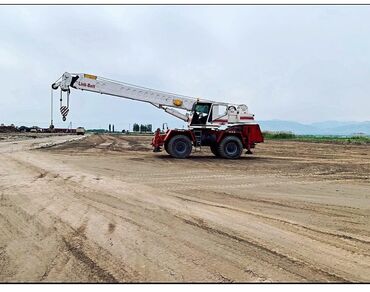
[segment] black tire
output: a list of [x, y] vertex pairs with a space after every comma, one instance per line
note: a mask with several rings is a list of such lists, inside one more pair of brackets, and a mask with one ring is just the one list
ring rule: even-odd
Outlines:
[[243, 149], [243, 146], [239, 138], [238, 138], [234, 136], [226, 136], [221, 142], [218, 146], [218, 151], [220, 155], [222, 158], [231, 159], [236, 159], [240, 157], [242, 153]]
[[210, 148], [211, 152], [217, 157], [220, 157], [220, 154], [219, 154], [217, 145], [211, 145]]
[[170, 154], [168, 148], [168, 142], [165, 142], [164, 145], [165, 151], [169, 154]]
[[192, 148], [192, 143], [190, 139], [187, 136], [183, 135], [174, 135], [170, 140], [167, 147], [168, 149], [167, 153], [168, 152], [172, 157], [181, 159], [186, 158], [191, 154]]

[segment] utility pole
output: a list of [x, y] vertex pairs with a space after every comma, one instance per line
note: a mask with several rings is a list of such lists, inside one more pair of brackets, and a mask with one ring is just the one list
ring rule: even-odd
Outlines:
[[53, 121], [53, 89], [51, 89], [51, 122], [49, 128], [52, 129], [54, 128]]

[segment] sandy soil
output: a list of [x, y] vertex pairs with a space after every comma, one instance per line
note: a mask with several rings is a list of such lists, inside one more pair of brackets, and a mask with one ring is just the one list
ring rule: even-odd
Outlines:
[[370, 146], [271, 141], [258, 145], [253, 156], [246, 156], [236, 161], [217, 159], [206, 148], [195, 152], [188, 160], [175, 160], [162, 153], [152, 153], [149, 145], [150, 137], [95, 135], [82, 138], [74, 136], [51, 136], [34, 139], [20, 136], [0, 139], [0, 282], [52, 282], [56, 281], [121, 282], [234, 282], [370, 282]]

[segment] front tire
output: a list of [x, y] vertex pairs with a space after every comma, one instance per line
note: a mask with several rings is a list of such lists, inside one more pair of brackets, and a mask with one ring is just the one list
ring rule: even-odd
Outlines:
[[183, 135], [176, 135], [172, 137], [168, 143], [168, 150], [166, 149], [167, 151], [172, 157], [181, 159], [186, 158], [191, 154], [192, 148], [192, 143], [190, 139], [187, 136]]
[[243, 149], [243, 146], [239, 138], [238, 138], [234, 136], [226, 136], [221, 142], [218, 146], [218, 151], [220, 155], [222, 158], [231, 159], [236, 159], [240, 157], [242, 153]]
[[170, 154], [168, 148], [168, 142], [165, 142], [164, 145], [165, 151], [169, 154]]

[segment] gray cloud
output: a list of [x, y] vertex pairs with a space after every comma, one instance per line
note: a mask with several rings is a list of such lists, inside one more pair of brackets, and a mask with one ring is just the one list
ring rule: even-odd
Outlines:
[[[328, 120], [369, 120], [370, 64], [370, 7], [364, 6], [0, 6], [0, 71], [2, 92], [0, 98], [0, 122], [30, 125], [37, 124], [48, 127], [49, 114], [50, 84], [64, 72], [85, 72], [131, 83], [192, 96], [247, 104], [258, 119], [284, 119], [305, 122]], [[73, 91], [69, 119], [76, 125], [91, 127], [106, 127], [108, 123], [115, 123], [117, 128], [126, 128], [134, 122], [153, 123], [157, 126], [166, 121], [172, 126], [183, 126], [180, 121], [146, 104], [83, 92]], [[55, 118], [57, 126], [65, 126], [56, 112]]]

